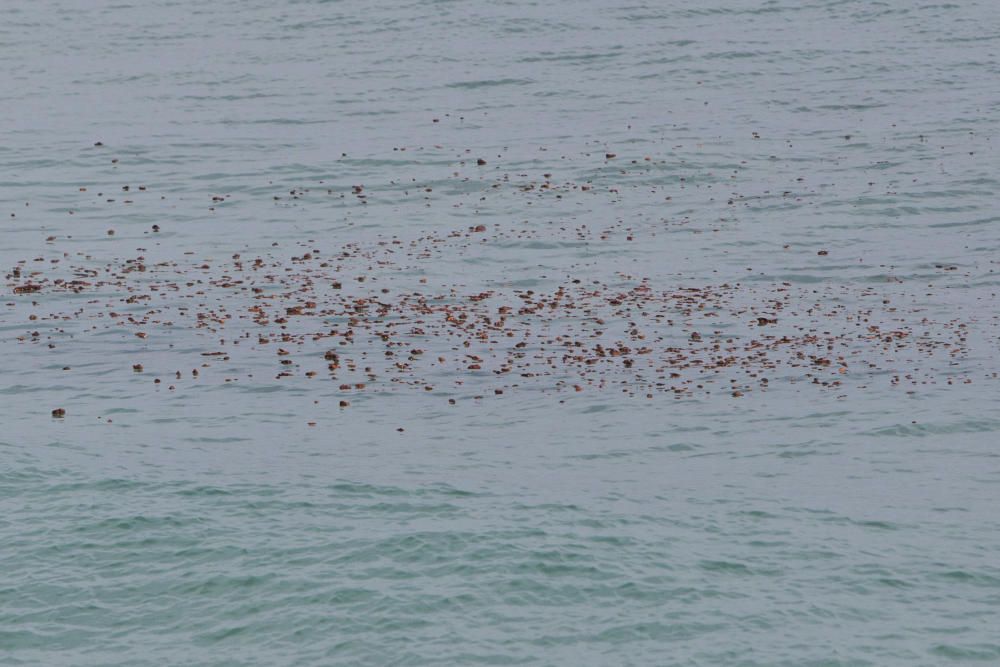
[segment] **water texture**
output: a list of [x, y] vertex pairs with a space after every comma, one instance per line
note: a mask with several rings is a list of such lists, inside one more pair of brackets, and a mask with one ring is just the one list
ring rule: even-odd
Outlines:
[[998, 252], [1000, 14], [991, 2], [576, 2], [121, 1], [44, 0], [0, 6], [0, 270], [0, 662], [6, 665], [639, 665], [814, 666], [1000, 664], [1000, 519]]

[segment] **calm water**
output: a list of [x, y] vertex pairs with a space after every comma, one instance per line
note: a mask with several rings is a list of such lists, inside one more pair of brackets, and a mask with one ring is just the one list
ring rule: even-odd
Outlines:
[[[11, 665], [891, 665], [1000, 664], [1000, 518], [998, 251], [1000, 14], [992, 2], [749, 1], [624, 3], [570, 2], [125, 1], [43, 0], [0, 7], [0, 205], [4, 291], [0, 325], [0, 663]], [[587, 289], [724, 290], [725, 308], [677, 310], [676, 334], [651, 314], [596, 306], [610, 333], [661, 324], [646, 340], [657, 359], [667, 346], [734, 339], [741, 365], [715, 372], [688, 367], [684, 392], [617, 365], [592, 374], [542, 360], [542, 346], [585, 329], [584, 312], [567, 310], [532, 332], [524, 369], [547, 372], [511, 380], [443, 365], [411, 379], [386, 361], [362, 391], [325, 377], [322, 349], [285, 331], [241, 317], [265, 296], [288, 300], [303, 285], [322, 307], [340, 276], [349, 294], [392, 300], [419, 289], [455, 300], [490, 290], [499, 298]], [[799, 366], [790, 350], [774, 368], [751, 354], [758, 332], [823, 338]], [[265, 261], [260, 294], [234, 288], [239, 261]], [[463, 357], [462, 344], [431, 334], [425, 356]], [[276, 362], [280, 345], [291, 348], [292, 366]]]

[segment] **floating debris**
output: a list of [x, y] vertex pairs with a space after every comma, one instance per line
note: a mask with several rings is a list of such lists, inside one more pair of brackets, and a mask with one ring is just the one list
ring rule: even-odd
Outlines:
[[[619, 391], [641, 397], [743, 396], [793, 385], [843, 390], [848, 385], [864, 390], [872, 381], [900, 385], [969, 383], [975, 366], [970, 333], [998, 323], [969, 310], [943, 322], [932, 319], [920, 298], [891, 274], [867, 283], [791, 283], [754, 274], [749, 281], [712, 281], [682, 273], [642, 275], [601, 267], [599, 280], [582, 264], [569, 265], [558, 279], [542, 271], [489, 279], [471, 273], [451, 282], [430, 279], [442, 261], [478, 262], [515, 244], [580, 244], [593, 251], [603, 244], [642, 241], [672, 221], [633, 223], [620, 219], [603, 224], [496, 222], [471, 222], [449, 229], [335, 242], [297, 241], [288, 252], [275, 241], [270, 252], [239, 247], [219, 258], [200, 258], [192, 251], [150, 259], [142, 248], [123, 258], [57, 251], [61, 236], [44, 236], [47, 255], [23, 260], [7, 272], [7, 283], [24, 313], [25, 330], [16, 336], [19, 344], [55, 346], [54, 334], [40, 329], [44, 324], [79, 338], [111, 332], [143, 341], [129, 363], [136, 374], [149, 367], [180, 380], [188, 358], [199, 354], [201, 366], [190, 373], [202, 388], [216, 382], [327, 382], [340, 393], [417, 391], [432, 396], [506, 397], [528, 389], [561, 392]], [[478, 171], [484, 195], [503, 188], [522, 198], [604, 196], [616, 202], [624, 188], [615, 181], [557, 182], [550, 169], [537, 175], [513, 172], [499, 175]], [[360, 185], [322, 188], [334, 196], [383, 197], [379, 187]], [[608, 173], [663, 165], [649, 155], [601, 167]], [[316, 196], [309, 187], [294, 187], [267, 194], [277, 202]], [[429, 198], [430, 185], [418, 184], [401, 191]], [[958, 264], [935, 263], [935, 270], [956, 275]], [[183, 352], [171, 345], [180, 331], [187, 336]], [[147, 186], [117, 185], [139, 197]], [[220, 370], [261, 368], [274, 371], [256, 374]], [[76, 294], [84, 299], [50, 300], [57, 294]], [[117, 248], [128, 241], [116, 239], [100, 247]], [[230, 195], [214, 194], [212, 202], [227, 202]], [[733, 193], [729, 205], [745, 199]], [[618, 155], [601, 151], [607, 161]]]

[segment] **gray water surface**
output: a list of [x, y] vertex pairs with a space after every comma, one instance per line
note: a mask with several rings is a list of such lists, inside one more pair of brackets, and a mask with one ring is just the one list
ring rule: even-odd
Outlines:
[[[1000, 13], [992, 2], [609, 2], [79, 1], [39, 0], [0, 7], [0, 265], [5, 275], [0, 323], [0, 663], [14, 665], [658, 665], [795, 666], [1000, 664], [1000, 519], [998, 252]], [[439, 309], [418, 324], [413, 310], [357, 315], [351, 345], [309, 337], [352, 324], [349, 313], [276, 322], [287, 304], [373, 298], [395, 305], [416, 292], [445, 305], [489, 292], [473, 309], [522, 304], [526, 289], [562, 306], [516, 334], [528, 347], [516, 374], [497, 369], [508, 342], [447, 337]], [[652, 348], [635, 368], [555, 358], [554, 348], [583, 338]], [[370, 331], [422, 327], [424, 355], [395, 368]], [[707, 358], [717, 343], [734, 364], [662, 371], [675, 349]], [[346, 357], [338, 379], [329, 378], [323, 353], [332, 346]], [[259, 303], [269, 308], [267, 325], [248, 317]], [[769, 357], [756, 356], [754, 341], [770, 341]], [[488, 367], [470, 371], [470, 351]]]

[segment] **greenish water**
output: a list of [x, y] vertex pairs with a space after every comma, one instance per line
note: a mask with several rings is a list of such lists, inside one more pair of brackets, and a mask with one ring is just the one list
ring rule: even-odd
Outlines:
[[[609, 3], [356, 2], [45, 2], [0, 7], [2, 303], [0, 337], [0, 663], [14, 665], [395, 665], [446, 664], [815, 666], [997, 664], [1000, 596], [1000, 470], [997, 159], [1000, 16], [990, 3], [819, 2]], [[606, 351], [629, 345], [628, 366]], [[330, 378], [326, 349], [344, 363]], [[445, 316], [462, 312], [476, 331]]]

